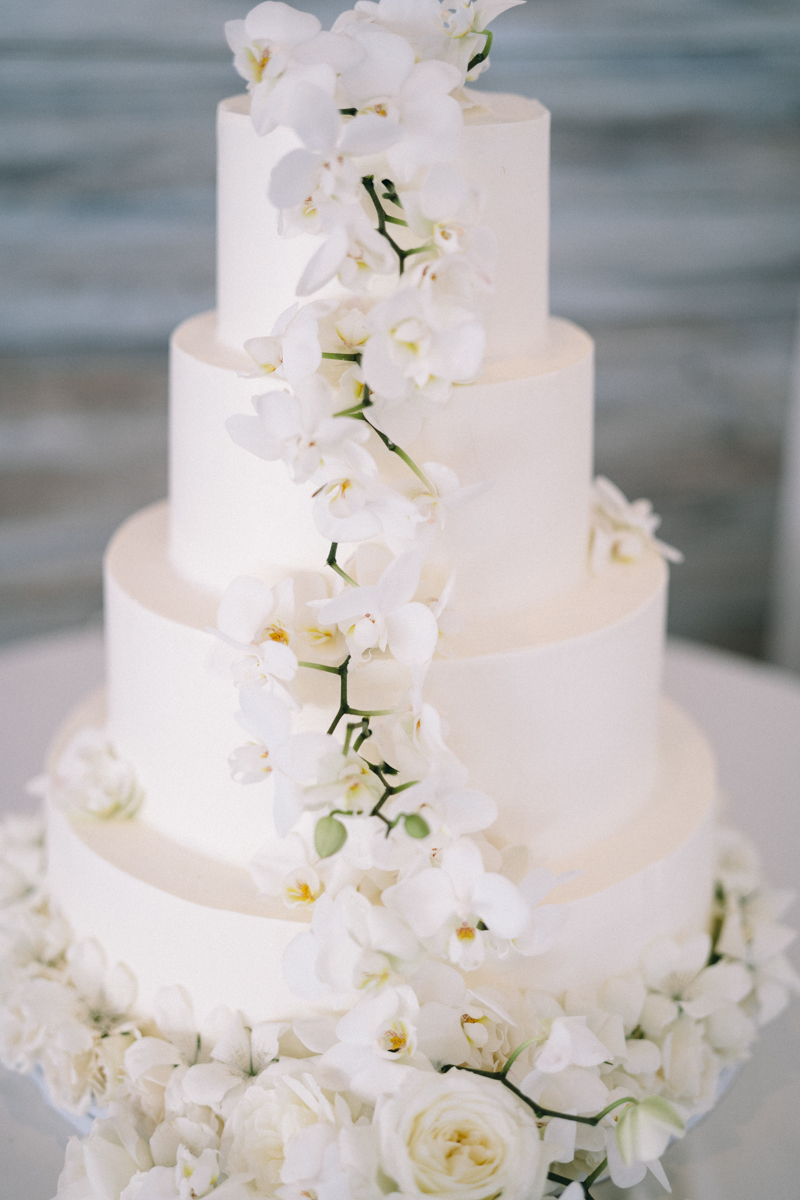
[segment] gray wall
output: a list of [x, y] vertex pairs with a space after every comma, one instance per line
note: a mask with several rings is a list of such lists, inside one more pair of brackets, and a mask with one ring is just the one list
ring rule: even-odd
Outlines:
[[[774, 505], [800, 269], [800, 5], [766, 0], [531, 0], [496, 21], [497, 45], [486, 86], [535, 95], [553, 110], [553, 308], [585, 325], [598, 339], [598, 466], [631, 494], [651, 496], [664, 517], [663, 534], [686, 551], [687, 562], [673, 574], [672, 630], [758, 654], [767, 604]], [[13, 638], [90, 619], [100, 610], [99, 560], [104, 542], [122, 517], [166, 489], [166, 337], [178, 320], [213, 303], [213, 116], [217, 99], [239, 89], [222, 36], [222, 22], [250, 7], [237, 0], [6, 0], [0, 13], [0, 204], [0, 352], [0, 638]], [[305, 1], [325, 21], [339, 6]]]

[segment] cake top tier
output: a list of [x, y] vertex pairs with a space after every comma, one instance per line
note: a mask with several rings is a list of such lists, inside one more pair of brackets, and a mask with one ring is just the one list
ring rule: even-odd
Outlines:
[[[536, 101], [517, 96], [473, 92], [463, 113], [464, 127], [454, 163], [477, 194], [481, 224], [491, 231], [497, 249], [492, 266], [493, 286], [475, 294], [476, 305], [486, 329], [486, 360], [527, 357], [538, 350], [544, 340], [548, 306], [549, 152], [549, 113]], [[246, 339], [269, 334], [279, 315], [298, 300], [296, 289], [313, 254], [323, 244], [325, 233], [313, 219], [298, 220], [294, 237], [280, 236], [286, 224], [271, 198], [273, 170], [290, 152], [303, 153], [299, 135], [283, 125], [260, 137], [253, 126], [250, 97], [242, 95], [221, 102], [218, 118], [218, 333], [224, 344], [239, 349]], [[381, 155], [356, 159], [358, 174], [384, 177], [392, 169]], [[344, 297], [348, 294], [336, 276], [315, 293], [315, 298]], [[372, 280], [371, 287], [379, 293], [389, 280], [387, 276]]]

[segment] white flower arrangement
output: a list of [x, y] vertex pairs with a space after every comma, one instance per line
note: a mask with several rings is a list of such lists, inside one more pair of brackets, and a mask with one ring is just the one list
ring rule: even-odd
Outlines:
[[644, 499], [629, 501], [617, 486], [602, 475], [594, 479], [592, 499], [592, 520], [590, 542], [590, 561], [594, 573], [600, 573], [612, 562], [630, 563], [636, 560], [649, 547], [660, 553], [668, 562], [681, 563], [684, 557], [680, 551], [654, 537], [662, 519], [653, 512], [651, 501]]
[[133, 817], [144, 802], [144, 793], [137, 779], [133, 766], [120, 755], [105, 730], [87, 726], [77, 732], [62, 751], [51, 774], [35, 778], [27, 787], [30, 792], [48, 797], [75, 817], [90, 819], [123, 819]]
[[[148, 1015], [136, 1010], [136, 982], [123, 964], [109, 968], [102, 950], [92, 939], [76, 942], [46, 898], [41, 823], [12, 817], [0, 824], [0, 874], [26, 860], [29, 886], [6, 897], [0, 915], [0, 1062], [16, 1071], [42, 1070], [54, 1103], [71, 1112], [97, 1114], [88, 1137], [71, 1139], [57, 1200], [179, 1200], [212, 1195], [219, 1200], [300, 1200], [303, 1195], [361, 1197], [446, 1195], [461, 1200], [497, 1195], [537, 1200], [561, 1185], [568, 1200], [584, 1200], [593, 1182], [608, 1174], [620, 1188], [636, 1185], [648, 1171], [668, 1187], [659, 1159], [671, 1138], [682, 1136], [687, 1120], [714, 1104], [720, 1070], [746, 1059], [758, 1028], [779, 1013], [800, 984], [783, 952], [794, 933], [776, 920], [788, 898], [761, 883], [751, 845], [732, 829], [721, 832], [718, 877], [707, 933], [680, 944], [665, 938], [648, 948], [637, 971], [607, 981], [590, 995], [468, 990], [460, 970], [419, 956], [420, 946], [388, 912], [382, 925], [376, 908], [350, 885], [341, 890], [322, 923], [346, 931], [350, 946], [321, 937], [331, 994], [337, 996], [339, 1016], [246, 1026], [241, 1014], [217, 1009], [198, 1024], [189, 995], [179, 986], [164, 987]], [[319, 934], [325, 905], [313, 915]], [[749, 863], [746, 875], [731, 864]], [[729, 939], [740, 953], [722, 948]]]

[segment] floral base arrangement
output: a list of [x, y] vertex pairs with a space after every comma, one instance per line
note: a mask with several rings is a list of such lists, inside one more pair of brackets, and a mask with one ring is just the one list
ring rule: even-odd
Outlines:
[[186, 1200], [213, 1195], [221, 1200], [241, 1200], [441, 1195], [463, 1200], [592, 1196], [592, 1184], [608, 1176], [620, 1187], [634, 1186], [649, 1171], [670, 1190], [659, 1160], [669, 1142], [715, 1103], [721, 1073], [748, 1058], [759, 1028], [782, 1012], [800, 981], [783, 953], [795, 934], [779, 920], [793, 896], [764, 885], [754, 848], [736, 830], [720, 829], [717, 880], [707, 933], [681, 944], [665, 938], [650, 946], [637, 972], [608, 980], [590, 995], [468, 990], [457, 970], [431, 962], [408, 982], [364, 1000], [336, 1022], [263, 1023], [249, 1029], [237, 1012], [194, 1013], [191, 996], [179, 985], [165, 987], [152, 1014], [136, 1010], [136, 980], [123, 964], [110, 965], [95, 940], [73, 941], [67, 924], [48, 900], [44, 879], [43, 829], [39, 819], [14, 815], [0, 826], [0, 1060], [16, 1072], [42, 1071], [53, 1104], [73, 1114], [97, 1113], [87, 1137], [71, 1139], [58, 1190], [58, 1200]]

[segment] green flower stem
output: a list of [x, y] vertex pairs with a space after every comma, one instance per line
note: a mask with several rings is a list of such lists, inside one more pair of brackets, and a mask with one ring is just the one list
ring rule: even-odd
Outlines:
[[356, 116], [358, 110], [353, 107], [349, 108], [341, 108], [339, 111], [341, 115], [352, 116]]
[[360, 365], [362, 355], [358, 353], [322, 352], [323, 359], [353, 362]]
[[606, 1156], [599, 1165], [583, 1182], [584, 1192], [588, 1194], [587, 1190], [593, 1183], [597, 1181], [602, 1174], [608, 1167], [608, 1160]]
[[548, 1172], [547, 1177], [548, 1180], [554, 1182], [568, 1186], [576, 1180], [574, 1180], [560, 1175], [554, 1172]]
[[349, 752], [351, 740], [356, 729], [363, 727], [366, 717], [362, 721], [354, 722], [349, 722], [346, 727], [346, 736], [343, 751], [343, 755], [346, 756]]
[[365, 409], [372, 406], [372, 400], [366, 400], [357, 405], [345, 410], [341, 410], [333, 414], [334, 417], [357, 417], [364, 412]]
[[315, 664], [302, 664], [322, 669], [339, 676], [340, 682], [340, 702], [338, 711], [327, 731], [329, 735], [333, 734], [342, 718], [347, 715], [352, 715], [367, 719], [375, 716], [392, 715], [396, 710], [392, 709], [384, 710], [363, 710], [350, 707], [348, 700], [348, 668], [351, 657], [349, 654], [346, 659], [337, 667], [333, 668]]
[[393, 709], [379, 710], [362, 710], [350, 707], [347, 708], [347, 713], [351, 715], [355, 715], [368, 718], [382, 716], [394, 715], [397, 710]]
[[328, 665], [315, 663], [308, 661], [299, 660], [297, 664], [301, 667], [312, 669], [339, 675], [339, 668]]
[[326, 560], [326, 564], [330, 567], [342, 578], [348, 583], [356, 587], [358, 586], [355, 580], [351, 577], [337, 564], [336, 559], [338, 543], [333, 542], [331, 546], [329, 553]]
[[363, 399], [359, 404], [347, 409], [334, 413], [334, 417], [342, 417], [351, 416], [358, 417], [366, 409], [373, 406], [370, 388], [365, 382], [363, 388]]
[[639, 1103], [632, 1097], [625, 1097], [615, 1102], [594, 1117], [586, 1117], [548, 1109], [538, 1104], [527, 1096], [504, 1076], [502, 1072], [490, 1072], [468, 1067], [459, 1067], [455, 1064], [447, 1064], [441, 1068], [443, 1074], [452, 1069], [458, 1069], [500, 1082], [533, 1110], [537, 1118], [548, 1117], [561, 1118], [594, 1127], [611, 1111], [618, 1106], [625, 1103]]
[[537, 1044], [538, 1038], [530, 1038], [517, 1047], [507, 1060], [500, 1073], [504, 1080], [509, 1072], [511, 1067], [519, 1056], [528, 1048], [532, 1045]]
[[395, 454], [406, 464], [429, 491], [434, 494], [435, 488], [425, 474], [402, 448], [401, 448], [379, 429], [361, 412], [356, 414], [356, 418], [364, 421], [373, 430], [389, 451]]
[[488, 30], [481, 31], [486, 39], [483, 50], [469, 61], [467, 69], [467, 75], [471, 71], [478, 65], [487, 59], [489, 55], [493, 39], [493, 33]]
[[[377, 193], [374, 182], [374, 176], [363, 176], [361, 181], [375, 208], [378, 222], [378, 232], [390, 244], [398, 259], [400, 276], [404, 273], [404, 266], [406, 258], [430, 247], [427, 245], [406, 250], [400, 247], [387, 231], [386, 227], [387, 223], [406, 225], [405, 221], [393, 217], [386, 212]], [[389, 181], [383, 181], [385, 185]]]
[[387, 191], [383, 193], [383, 198], [387, 199], [398, 208], [403, 209], [402, 201], [398, 193], [392, 180], [387, 178], [381, 181]]
[[358, 753], [364, 741], [371, 737], [373, 732], [369, 726], [369, 719], [365, 717], [362, 721], [362, 731], [357, 738], [353, 746], [354, 753]]

